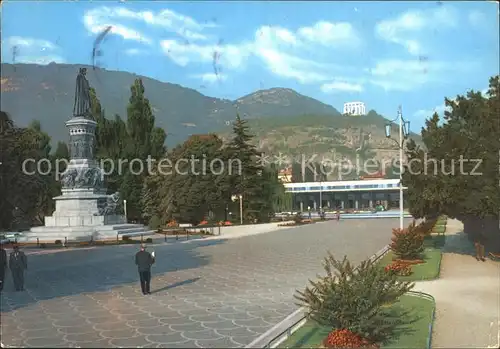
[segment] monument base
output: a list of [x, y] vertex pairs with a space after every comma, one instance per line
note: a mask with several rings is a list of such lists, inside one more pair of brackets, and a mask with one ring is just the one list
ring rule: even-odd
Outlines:
[[107, 214], [103, 214], [103, 208], [109, 200], [110, 196], [91, 188], [79, 188], [77, 189], [62, 189], [62, 195], [54, 198], [56, 202], [56, 208], [52, 216], [45, 216], [45, 226], [33, 227], [30, 231], [23, 234], [23, 241], [28, 242], [47, 242], [52, 243], [59, 239], [62, 242], [67, 241], [71, 242], [78, 241], [91, 241], [114, 239], [122, 239], [123, 236], [130, 236], [151, 235], [156, 232], [140, 224], [128, 224], [124, 215], [113, 213]]
[[156, 232], [140, 224], [130, 224], [124, 223], [120, 224], [87, 226], [75, 226], [57, 227], [45, 226], [33, 227], [30, 231], [23, 234], [23, 242], [46, 242], [53, 243], [57, 240], [63, 241], [73, 242], [92, 241], [116, 239], [121, 240], [125, 236], [142, 236], [152, 235]]

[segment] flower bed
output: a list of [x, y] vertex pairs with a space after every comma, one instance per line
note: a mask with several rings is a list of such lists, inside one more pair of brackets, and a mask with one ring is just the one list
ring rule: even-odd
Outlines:
[[[396, 311], [410, 312], [411, 317], [415, 319], [410, 328], [406, 330], [407, 325], [402, 325], [397, 337], [393, 338], [387, 343], [382, 344], [380, 348], [427, 348], [428, 340], [431, 335], [429, 324], [433, 321], [434, 303], [428, 299], [407, 294], [402, 296], [397, 302], [389, 305], [389, 309]], [[323, 326], [319, 326], [311, 321], [307, 321], [303, 326], [298, 329], [278, 347], [282, 348], [324, 348], [324, 340], [333, 330]]]
[[412, 274], [412, 269], [410, 264], [408, 263], [401, 262], [401, 260], [397, 261], [394, 261], [386, 266], [385, 267], [384, 269], [386, 272], [393, 273], [399, 276], [408, 276]]
[[298, 226], [315, 223], [315, 221], [313, 220], [306, 219], [299, 222], [291, 222], [283, 223], [276, 225], [279, 227], [287, 227]]
[[[423, 250], [421, 259], [412, 261], [412, 264], [408, 264], [408, 260], [403, 260], [411, 269], [411, 274], [407, 275], [399, 275], [399, 279], [406, 281], [433, 280], [439, 277], [442, 253], [440, 248], [428, 247]], [[380, 260], [379, 265], [385, 269], [385, 268], [398, 260], [398, 259], [391, 250]]]
[[371, 343], [367, 340], [356, 334], [347, 329], [341, 329], [337, 330], [334, 330], [328, 334], [328, 336], [323, 340], [321, 348], [372, 348], [377, 349], [381, 346], [375, 343]]

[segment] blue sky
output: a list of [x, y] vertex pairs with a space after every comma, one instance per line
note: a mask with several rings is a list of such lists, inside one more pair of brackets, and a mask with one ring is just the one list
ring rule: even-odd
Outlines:
[[2, 4], [2, 61], [22, 63], [41, 63], [58, 62], [92, 64], [91, 53], [95, 37], [108, 26], [113, 27], [101, 45], [102, 56], [98, 63], [106, 69], [127, 71], [196, 89], [205, 95], [234, 99], [257, 90], [275, 87], [287, 87], [332, 105], [341, 112], [344, 101], [363, 101], [368, 109], [374, 109], [387, 117], [396, 116], [397, 106], [401, 103], [405, 117], [412, 121], [412, 131], [418, 131], [433, 110], [442, 111], [444, 96], [453, 97], [470, 89], [483, 90], [487, 87], [488, 78], [499, 73], [499, 45], [498, 4], [491, 2], [252, 2], [213, 2], [209, 1], [181, 2], [124, 1], [32, 2], [9, 1]]

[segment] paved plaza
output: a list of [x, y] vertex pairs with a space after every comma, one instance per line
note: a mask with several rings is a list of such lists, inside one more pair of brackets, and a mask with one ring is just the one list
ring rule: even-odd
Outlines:
[[148, 248], [156, 252], [157, 262], [153, 268], [152, 295], [142, 296], [133, 257], [139, 246], [130, 245], [99, 247], [91, 249], [29, 255], [25, 292], [14, 292], [10, 275], [6, 276], [6, 288], [1, 296], [1, 337], [4, 345], [18, 347], [201, 347], [244, 347], [297, 309], [293, 297], [295, 290], [305, 286], [308, 279], [322, 272], [321, 262], [328, 249], [339, 258], [346, 255], [356, 263], [370, 256], [390, 242], [391, 228], [398, 226], [398, 219], [369, 219], [336, 222], [331, 221], [228, 240], [199, 240], [182, 243], [158, 244]]

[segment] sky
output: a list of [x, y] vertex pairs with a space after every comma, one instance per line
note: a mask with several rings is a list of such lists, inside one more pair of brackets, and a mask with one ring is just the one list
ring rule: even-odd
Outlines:
[[[417, 133], [434, 111], [443, 113], [445, 97], [453, 98], [471, 89], [485, 91], [491, 76], [499, 74], [499, 40], [498, 3], [488, 1], [454, 2], [375, 2], [346, 2], [192, 1], [163, 2], [157, 1], [22, 1], [10, 0], [2, 3], [2, 29], [1, 56], [3, 62], [47, 64], [51, 62], [62, 63], [95, 64], [110, 70], [126, 71], [195, 89], [206, 95], [233, 100], [258, 90], [279, 87], [289, 88], [333, 106], [342, 112], [344, 102], [360, 101], [365, 103], [367, 111], [372, 109], [389, 118], [397, 117], [398, 105], [402, 106], [404, 117], [412, 122], [411, 130]], [[93, 63], [92, 52], [96, 38], [110, 25], [111, 28], [98, 47], [100, 55]]]

